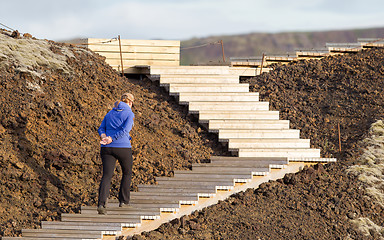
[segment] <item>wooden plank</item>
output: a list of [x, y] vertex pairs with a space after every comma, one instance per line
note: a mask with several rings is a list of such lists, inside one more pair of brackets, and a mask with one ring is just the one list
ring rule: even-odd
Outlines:
[[[126, 67], [140, 65], [167, 65], [172, 66], [177, 65], [179, 64], [179, 60], [171, 60], [153, 59], [123, 59], [123, 66]], [[106, 61], [109, 65], [114, 66], [120, 66], [121, 64], [121, 60], [119, 59], [106, 59]]]
[[[123, 60], [123, 66], [125, 67], [129, 67], [139, 65], [146, 65], [173, 66], [179, 66], [179, 61], [158, 60]], [[106, 63], [107, 63], [116, 69], [121, 66], [121, 64], [120, 60], [113, 60], [106, 59]]]
[[207, 194], [216, 194], [216, 188], [213, 186], [207, 186], [199, 188], [186, 188], [182, 186], [176, 187], [171, 186], [171, 187], [162, 186], [156, 185], [149, 185], [139, 184], [138, 187], [139, 187], [139, 191], [145, 191], [156, 192], [165, 193], [163, 192], [188, 193]]
[[[65, 230], [63, 229], [70, 230], [82, 230], [103, 231], [116, 231], [118, 232], [122, 230], [122, 227], [120, 223], [103, 223], [81, 222], [70, 222], [46, 221], [42, 221], [41, 224], [43, 229], [58, 229]], [[93, 210], [96, 212], [96, 209]]]
[[[176, 47], [162, 47], [142, 46], [122, 46], [121, 48], [123, 53], [131, 53], [135, 52], [148, 53], [170, 53], [179, 54], [180, 52], [180, 48]], [[119, 46], [99, 45], [89, 45], [89, 49], [95, 52], [120, 52], [120, 50]]]
[[140, 216], [132, 217], [125, 217], [125, 215], [106, 215], [86, 214], [77, 214], [79, 215], [69, 216], [63, 216], [63, 217], [62, 221], [79, 222], [110, 223], [118, 223], [125, 224], [129, 223], [134, 224], [141, 223], [141, 218]]
[[70, 230], [48, 229], [22, 229], [22, 235], [26, 237], [39, 237], [44, 238], [65, 237], [71, 237], [74, 239], [89, 239], [91, 238], [95, 239], [104, 237], [101, 235], [103, 235], [101, 231], [97, 231], [75, 230]]
[[[180, 57], [180, 55], [179, 54], [169, 53], [122, 53], [122, 57], [124, 61], [124, 59], [131, 60], [175, 60], [179, 61]], [[120, 53], [118, 52], [104, 52], [99, 54], [107, 58], [108, 59], [116, 59], [120, 60]]]
[[[72, 237], [51, 237], [47, 238], [37, 237], [2, 237], [2, 240], [74, 240], [74, 238]], [[81, 240], [85, 239], [88, 240], [103, 240], [100, 238], [92, 238], [89, 237], [85, 238], [81, 238]]]
[[198, 194], [196, 193], [189, 193], [191, 192], [186, 193], [168, 192], [149, 192], [142, 191], [138, 192], [131, 192], [131, 197], [136, 196], [145, 196], [149, 195], [154, 196], [179, 196], [198, 197]]
[[172, 40], [145, 40], [123, 39], [121, 41], [121, 50], [123, 62], [121, 63], [119, 42], [115, 39], [109, 39], [91, 38], [89, 39], [82, 40], [78, 42], [86, 42], [89, 49], [105, 57], [106, 57], [106, 62], [116, 70], [121, 71], [121, 65], [124, 65], [124, 72], [129, 73], [142, 73], [142, 69], [138, 69], [138, 70], [131, 68], [132, 66], [143, 65], [176, 66], [180, 66], [180, 41]]
[[[129, 39], [121, 39], [121, 45], [124, 46], [165, 46], [176, 47], [180, 47], [180, 41], [178, 40], [149, 40]], [[100, 44], [107, 45], [118, 45], [119, 44], [117, 39], [111, 39], [93, 38], [89, 38], [84, 40], [87, 44], [96, 45], [102, 45]]]
[[[149, 70], [144, 69], [142, 68], [138, 68], [131, 66], [124, 66], [124, 73], [129, 74], [145, 74], [143, 75], [149, 74]], [[119, 72], [121, 71], [119, 70], [121, 70], [119, 65], [117, 66], [110, 66], [114, 69]]]

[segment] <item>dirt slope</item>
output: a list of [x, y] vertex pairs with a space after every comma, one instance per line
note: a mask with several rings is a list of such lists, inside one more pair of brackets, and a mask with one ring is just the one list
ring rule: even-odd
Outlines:
[[[41, 220], [58, 219], [61, 212], [77, 212], [80, 206], [95, 204], [101, 168], [97, 130], [103, 117], [123, 92], [132, 92], [136, 99], [133, 110], [136, 116], [134, 128], [132, 132], [134, 154], [133, 184], [134, 190], [139, 183], [154, 183], [154, 177], [173, 175], [172, 170], [190, 168], [192, 162], [206, 161], [210, 155], [221, 152], [220, 147], [216, 147], [215, 136], [208, 134], [187, 118], [187, 108], [180, 106], [164, 92], [149, 81], [121, 78], [109, 65], [105, 64], [103, 57], [78, 47], [24, 37], [10, 38], [10, 33], [3, 31], [0, 35], [0, 116], [0, 191], [2, 195], [0, 202], [0, 236], [19, 235], [21, 229], [39, 227]], [[118, 189], [118, 173], [113, 179], [112, 196], [116, 198]]]

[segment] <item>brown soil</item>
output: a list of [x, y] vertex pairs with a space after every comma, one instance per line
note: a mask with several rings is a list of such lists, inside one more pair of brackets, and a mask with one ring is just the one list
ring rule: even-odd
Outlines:
[[[212, 154], [222, 154], [226, 152], [221, 146], [217, 146], [216, 136], [205, 131], [187, 116], [187, 109], [179, 105], [164, 91], [147, 79], [142, 80], [122, 78], [108, 65], [101, 56], [77, 47], [40, 40], [14, 39], [7, 37], [0, 45], [4, 46], [11, 45], [32, 47], [38, 43], [48, 47], [46, 54], [57, 58], [68, 55], [58, 69], [53, 69], [52, 65], [26, 62], [16, 58], [18, 54], [17, 50], [11, 52], [12, 56], [0, 56], [0, 93], [1, 97], [0, 110], [0, 169], [1, 173], [0, 190], [3, 196], [0, 200], [0, 236], [18, 236], [22, 228], [38, 228], [42, 220], [58, 220], [62, 212], [79, 212], [80, 205], [94, 205], [96, 200], [98, 187], [101, 176], [101, 165], [97, 129], [103, 117], [123, 92], [132, 92], [136, 99], [133, 110], [135, 114], [135, 125], [132, 131], [134, 164], [132, 186], [135, 191], [140, 183], [154, 183], [155, 176], [172, 176], [174, 169], [189, 169], [193, 162], [206, 162]], [[120, 167], [114, 177], [111, 192], [112, 198], [116, 198], [119, 186]]]
[[[1, 112], [0, 125], [0, 166], [1, 171], [0, 190], [3, 195], [0, 201], [0, 236], [19, 236], [21, 228], [37, 228], [42, 220], [58, 220], [61, 212], [78, 212], [80, 205], [95, 205], [97, 188], [100, 178], [100, 165], [97, 127], [113, 102], [123, 92], [132, 92], [136, 98], [134, 109], [136, 117], [133, 132], [134, 167], [133, 188], [142, 183], [154, 183], [155, 176], [171, 176], [173, 170], [190, 168], [192, 162], [208, 161], [210, 155], [227, 154], [219, 145], [215, 135], [209, 134], [187, 115], [187, 109], [178, 105], [167, 93], [146, 79], [140, 80], [122, 78], [106, 64], [100, 56], [76, 47], [45, 41], [54, 57], [65, 56], [65, 64], [52, 66], [46, 63], [33, 63], [25, 66], [0, 53]], [[338, 163], [307, 168], [299, 173], [286, 175], [282, 180], [262, 184], [259, 189], [249, 189], [213, 206], [163, 225], [159, 229], [134, 236], [133, 239], [380, 239], [380, 232], [371, 231], [369, 236], [362, 235], [350, 221], [364, 215], [380, 226], [384, 221], [384, 209], [367, 197], [362, 184], [353, 176], [346, 173], [345, 168], [354, 164], [361, 153], [358, 142], [366, 134], [371, 123], [378, 119], [383, 119], [384, 50], [373, 49], [351, 55], [330, 57], [317, 61], [306, 61], [284, 66], [277, 66], [275, 71], [249, 80], [252, 91], [258, 91], [264, 100], [270, 101], [272, 109], [281, 111], [281, 119], [291, 119], [291, 128], [301, 129], [301, 138], [310, 138], [314, 147], [321, 148], [323, 156], [338, 157]], [[338, 154], [338, 142], [337, 123], [341, 126], [342, 152]], [[116, 197], [119, 174], [115, 174], [111, 197]], [[24, 39], [13, 39], [9, 37], [8, 41], [18, 44]], [[41, 40], [29, 39], [29, 45]]]

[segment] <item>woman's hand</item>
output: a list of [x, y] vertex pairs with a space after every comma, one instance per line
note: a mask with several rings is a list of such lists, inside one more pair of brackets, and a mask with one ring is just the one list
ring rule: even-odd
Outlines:
[[110, 136], [106, 137], [107, 136], [103, 137], [101, 141], [100, 140], [100, 144], [105, 145], [107, 145], [111, 143], [112, 142], [112, 138]]

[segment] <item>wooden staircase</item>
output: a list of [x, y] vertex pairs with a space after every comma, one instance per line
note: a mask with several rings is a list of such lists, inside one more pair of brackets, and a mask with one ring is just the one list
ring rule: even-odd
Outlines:
[[131, 192], [132, 208], [119, 208], [117, 202], [113, 200], [109, 201], [106, 215], [98, 215], [95, 206], [81, 206], [81, 214], [61, 214], [61, 221], [55, 222], [42, 222], [41, 229], [23, 229], [21, 238], [4, 237], [1, 239], [23, 239], [27, 240], [44, 239], [66, 240], [71, 239], [85, 239], [89, 240], [104, 239], [113, 239], [119, 235], [130, 235], [155, 229], [164, 223], [216, 203], [227, 198], [234, 193], [257, 187], [264, 182], [281, 178], [287, 173], [297, 172], [306, 164], [335, 162], [334, 158], [320, 158], [320, 149], [310, 148], [310, 139], [301, 139], [299, 130], [289, 129], [289, 120], [279, 120], [279, 111], [270, 111], [268, 102], [259, 101], [259, 93], [250, 93], [248, 84], [239, 83], [239, 76], [252, 76], [256, 75], [255, 69], [223, 66], [169, 66], [167, 67], [150, 67], [150, 78], [166, 88], [171, 95], [175, 96], [181, 105], [188, 105], [189, 113], [198, 115], [199, 122], [211, 132], [218, 134], [219, 141], [228, 145], [228, 150], [233, 153], [233, 157], [212, 156], [210, 163], [192, 164], [192, 171], [186, 170], [176, 170], [173, 177], [160, 177], [156, 178], [158, 185], [138, 185], [139, 192]]

